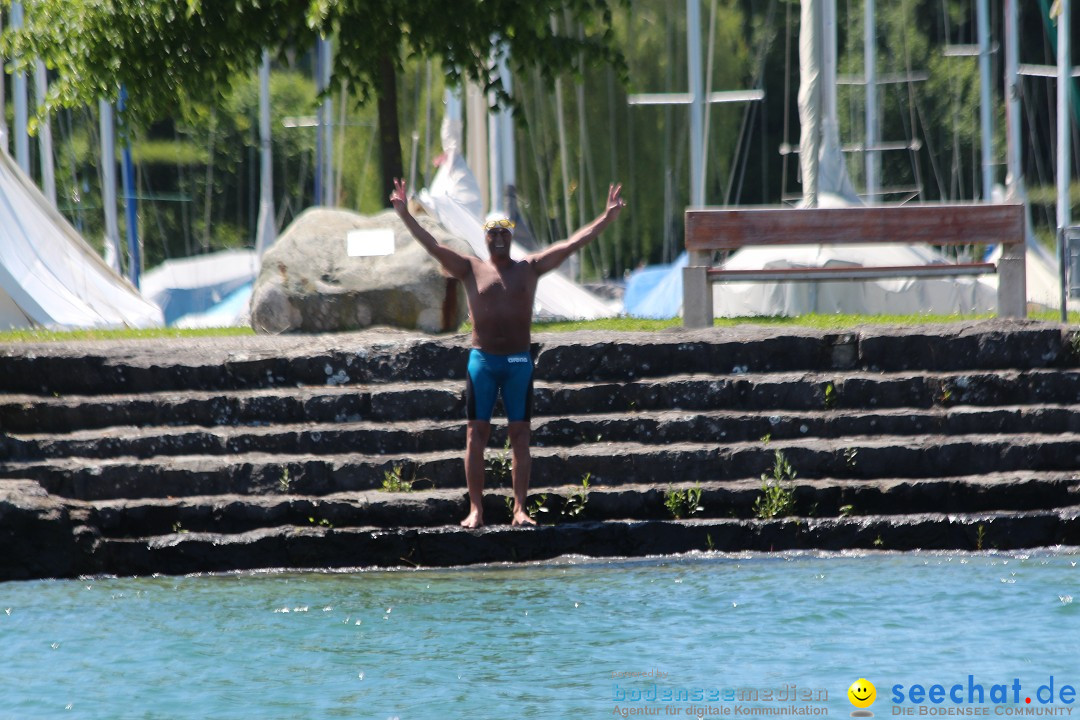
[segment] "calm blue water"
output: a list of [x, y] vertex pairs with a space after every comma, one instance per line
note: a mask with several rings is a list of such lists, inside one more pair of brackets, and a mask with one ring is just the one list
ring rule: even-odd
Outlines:
[[[986, 687], [1019, 679], [1027, 696], [1054, 676], [1056, 693], [1064, 683], [1080, 688], [1080, 554], [1033, 553], [1028, 555], [915, 554], [730, 556], [611, 562], [571, 561], [526, 567], [333, 574], [272, 574], [171, 578], [0, 583], [0, 718], [385, 718], [446, 720], [452, 718], [608, 718], [627, 708], [688, 717], [687, 708], [715, 718], [738, 702], [617, 702], [618, 692], [759, 690], [828, 692], [828, 701], [815, 703], [833, 717], [849, 717], [848, 686], [863, 676], [877, 685], [876, 717], [892, 717], [892, 685], [978, 683]], [[666, 672], [665, 676], [613, 678], [613, 673]]]

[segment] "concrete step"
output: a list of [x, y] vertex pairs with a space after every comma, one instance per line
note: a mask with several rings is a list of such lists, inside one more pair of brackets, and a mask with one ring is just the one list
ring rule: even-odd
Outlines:
[[[721, 375], [679, 375], [629, 382], [595, 382], [537, 383], [534, 401], [534, 417], [673, 410], [813, 411], [974, 405], [981, 406], [1080, 402], [1080, 370], [1008, 370], [991, 372], [895, 373], [788, 373]], [[56, 397], [21, 395], [0, 396], [0, 430], [6, 433], [66, 433], [79, 430], [123, 426], [197, 425], [207, 427], [280, 423], [390, 422], [463, 419], [464, 415], [463, 384], [457, 380], [326, 387], [302, 387], [216, 392], [207, 391]]]
[[0, 396], [0, 428], [8, 433], [31, 432], [65, 433], [78, 430], [119, 426], [151, 426], [190, 425], [209, 427], [228, 425], [260, 425], [272, 423], [384, 421], [463, 418], [464, 410], [461, 381], [437, 382], [364, 386], [300, 387], [221, 391], [176, 391], [97, 395], [80, 395], [43, 398], [30, 395]]
[[[680, 373], [709, 373], [851, 370], [861, 369], [890, 372], [914, 370], [934, 371], [1076, 367], [1072, 330], [1065, 326], [1021, 321], [1000, 320], [917, 327], [865, 327], [846, 332], [785, 328], [782, 335], [766, 325], [692, 331], [678, 328], [660, 333], [604, 332], [540, 333], [533, 344], [538, 379], [549, 381], [621, 381]], [[18, 344], [0, 349], [0, 392], [59, 395], [178, 390], [229, 390], [304, 385], [414, 381], [462, 377], [468, 347], [465, 336], [442, 338], [381, 330], [318, 336], [265, 336], [139, 341]]]
[[[572, 554], [596, 557], [629, 557], [705, 551], [858, 550], [960, 549], [985, 550], [1080, 544], [1080, 505], [1027, 509], [955, 511], [949, 507], [975, 507], [1010, 501], [1039, 503], [1048, 492], [1058, 501], [1076, 493], [1075, 478], [1019, 475], [969, 479], [954, 487], [904, 480], [862, 485], [842, 481], [799, 484], [819, 499], [813, 514], [769, 520], [740, 517], [584, 520], [574, 517], [532, 528], [512, 528], [501, 523], [470, 531], [451, 524], [425, 526], [335, 525], [327, 518], [379, 520], [378, 510], [402, 512], [403, 502], [372, 503], [365, 508], [358, 498], [330, 498], [309, 508], [304, 498], [202, 498], [170, 503], [66, 503], [44, 493], [31, 481], [0, 481], [0, 580], [109, 574], [122, 575], [174, 574], [268, 568], [335, 568], [444, 566], [548, 559]], [[615, 516], [629, 506], [655, 507], [654, 488], [627, 488], [590, 491], [586, 511]], [[704, 507], [731, 499], [733, 511], [747, 504], [750, 486], [703, 486]], [[451, 497], [416, 500], [410, 517], [438, 516], [458, 507]], [[893, 514], [900, 497], [923, 503], [943, 503], [935, 512]], [[859, 503], [849, 515], [821, 516], [820, 509], [837, 496]], [[236, 520], [228, 530], [189, 531], [206, 519]], [[146, 536], [126, 535], [123, 528], [152, 530]], [[875, 501], [891, 508], [886, 515], [872, 512]], [[243, 531], [245, 520], [258, 527]], [[113, 533], [102, 533], [101, 523]]]
[[97, 540], [84, 565], [94, 573], [125, 574], [176, 574], [276, 568], [440, 567], [485, 563], [536, 561], [571, 555], [591, 557], [635, 557], [693, 552], [817, 550], [1004, 550], [1080, 543], [1080, 506], [1048, 510], [959, 514], [937, 513], [839, 518], [788, 518], [777, 520], [723, 519], [592, 521], [526, 528], [493, 525], [474, 531], [452, 526], [386, 529], [373, 527], [284, 526], [234, 534], [200, 533], [173, 533], [152, 537]]
[[[184, 533], [243, 532], [287, 525], [301, 527], [428, 527], [457, 524], [468, 512], [465, 488], [400, 492], [366, 491], [317, 497], [290, 495], [243, 496], [239, 495], [207, 496], [176, 499], [112, 500], [86, 503], [86, 522], [105, 538], [153, 536]], [[792, 514], [811, 518], [866, 516], [933, 512], [966, 513], [1006, 510], [1023, 511], [1059, 508], [1080, 504], [1080, 477], [1075, 473], [1026, 472], [993, 474], [952, 478], [894, 479], [868, 481], [828, 479], [794, 481], [789, 487], [795, 502]], [[591, 520], [674, 519], [668, 504], [674, 492], [700, 491], [700, 505], [678, 511], [696, 518], [755, 518], [758, 514], [755, 503], [761, 495], [760, 479], [690, 484], [601, 486], [565, 485], [533, 488], [528, 502], [540, 524], [561, 524]], [[511, 490], [499, 489], [485, 495], [485, 518], [489, 524], [509, 524]]]
[[[532, 444], [537, 447], [568, 447], [602, 441], [617, 442], [633, 441], [649, 445], [713, 440], [718, 443], [749, 442], [768, 436], [773, 440], [805, 438], [836, 438], [873, 433], [884, 435], [1041, 434], [1080, 432], [1080, 404], [1059, 405], [969, 406], [867, 410], [776, 410], [752, 413], [736, 410], [689, 412], [676, 410], [580, 415], [562, 418], [540, 416], [533, 421]], [[280, 423], [267, 426], [157, 426], [147, 427], [121, 426], [59, 434], [13, 434], [0, 437], [0, 457], [20, 461], [76, 457], [102, 459], [123, 457], [142, 458], [190, 455], [230, 455], [256, 452], [317, 455], [338, 454], [348, 448], [364, 454], [416, 454], [465, 448], [465, 422], [456, 420], [387, 422]], [[506, 425], [500, 420], [494, 424], [490, 446], [504, 448]]]
[[[627, 442], [595, 442], [569, 447], [538, 447], [533, 450], [533, 484], [576, 482], [587, 475], [603, 485], [709, 481], [753, 478], [772, 469], [775, 451], [782, 451], [800, 478], [874, 479], [896, 477], [949, 477], [1012, 471], [1073, 471], [1080, 467], [1080, 433], [1063, 433], [1055, 435], [1015, 434], [970, 435], [850, 436], [832, 439], [811, 438], [764, 442], [647, 444]], [[421, 487], [456, 488], [464, 487], [462, 453], [458, 450], [418, 454], [384, 455], [342, 454], [323, 455], [250, 453], [234, 455], [96, 459], [77, 458], [5, 463], [0, 469], [0, 477], [36, 479], [51, 495], [88, 500], [239, 494], [245, 495], [300, 494], [319, 496], [380, 488], [388, 472], [399, 471], [403, 478], [421, 480]], [[499, 463], [497, 450], [490, 460], [489, 485], [509, 486], [508, 462]]]
[[[662, 332], [537, 334], [532, 502], [547, 525], [531, 529], [508, 528], [509, 462], [501, 420], [489, 449], [485, 514], [490, 526], [475, 532], [456, 527], [464, 512], [462, 383], [468, 338], [437, 338], [387, 331], [334, 335], [23, 345], [0, 349], [0, 580], [102, 573], [172, 573], [280, 567], [436, 566], [549, 558], [568, 553], [618, 557], [709, 550], [999, 548], [1080, 543], [1080, 334], [1065, 326], [1021, 322], [979, 322], [935, 327], [858, 329], [842, 333], [751, 327]], [[780, 450], [796, 473], [790, 485], [796, 518], [757, 520], [754, 504]], [[674, 520], [667, 504], [675, 490], [701, 492], [699, 514]], [[414, 493], [379, 493], [388, 473], [414, 482]], [[582, 479], [591, 481], [584, 505]]]

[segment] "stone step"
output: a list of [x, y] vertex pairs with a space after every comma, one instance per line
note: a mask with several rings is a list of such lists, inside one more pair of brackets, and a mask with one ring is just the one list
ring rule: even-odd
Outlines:
[[[435, 338], [385, 330], [338, 335], [21, 345], [0, 349], [0, 579], [70, 576], [88, 573], [148, 574], [283, 567], [437, 566], [550, 558], [568, 553], [625, 556], [707, 550], [1005, 548], [1080, 543], [1080, 335], [1066, 326], [1024, 322], [982, 321], [934, 327], [858, 329], [844, 332], [747, 327], [652, 333], [537, 334], [532, 502], [549, 523], [534, 529], [508, 528], [509, 460], [500, 418], [488, 454], [487, 528], [469, 532], [456, 526], [464, 512], [462, 381], [468, 338]], [[756, 520], [755, 503], [779, 450], [793, 467], [794, 519]], [[673, 491], [700, 493], [701, 512], [689, 519], [671, 519]], [[388, 475], [414, 482], [412, 493], [379, 492]]]
[[[464, 488], [399, 492], [366, 491], [317, 497], [286, 495], [247, 496], [231, 495], [171, 499], [115, 500], [86, 503], [86, 523], [103, 537], [140, 537], [183, 533], [242, 532], [286, 525], [320, 527], [427, 527], [457, 524], [467, 513], [466, 492]], [[816, 518], [941, 512], [966, 513], [1001, 510], [1028, 511], [1072, 506], [1080, 503], [1080, 478], [1074, 473], [1003, 473], [942, 479], [938, 478], [861, 481], [832, 479], [798, 480], [789, 485], [795, 503], [791, 515]], [[762, 494], [759, 479], [664, 486], [647, 485], [534, 487], [528, 501], [541, 525], [594, 520], [674, 519], [669, 502], [680, 508], [678, 514], [700, 518], [755, 518], [758, 514], [755, 503]], [[509, 524], [511, 491], [503, 488], [485, 494], [485, 518], [489, 524]], [[673, 493], [701, 492], [695, 508], [680, 507]]]
[[[1080, 370], [995, 371], [991, 372], [897, 373], [781, 373], [729, 375], [674, 375], [663, 378], [617, 383], [537, 383], [534, 417], [665, 410], [739, 410], [748, 411], [904, 408], [967, 405], [981, 406], [1080, 402]], [[327, 387], [301, 387], [221, 392], [200, 391], [40, 398], [28, 395], [0, 396], [0, 430], [6, 433], [61, 433], [118, 426], [194, 425], [207, 427], [280, 423], [389, 422], [460, 419], [464, 417], [463, 386], [457, 380]]]
[[[803, 438], [837, 438], [873, 433], [884, 435], [1049, 434], [1080, 431], [1080, 405], [967, 406], [868, 410], [779, 410], [751, 413], [735, 410], [691, 412], [671, 410], [535, 418], [533, 422], [532, 444], [537, 447], [567, 447], [602, 441], [617, 442], [633, 441], [649, 445], [713, 440], [718, 443], [751, 442], [767, 436], [776, 441]], [[266, 426], [231, 426], [115, 427], [58, 434], [13, 434], [0, 437], [0, 456], [12, 462], [70, 457], [102, 459], [122, 457], [144, 458], [190, 455], [231, 455], [251, 452], [318, 455], [339, 454], [345, 448], [368, 454], [416, 454], [465, 448], [465, 423], [461, 420], [386, 422], [283, 423]], [[506, 424], [499, 420], [495, 422], [489, 446], [496, 449], [506, 446]]]
[[85, 560], [85, 571], [100, 574], [178, 574], [280, 568], [446, 567], [474, 564], [548, 560], [562, 556], [634, 557], [694, 552], [818, 550], [1008, 550], [1080, 543], [1080, 506], [1048, 510], [959, 514], [936, 513], [838, 518], [788, 518], [776, 520], [720, 519], [593, 521], [526, 528], [492, 525], [474, 531], [452, 526], [387, 529], [372, 527], [281, 526], [234, 534], [178, 533], [143, 538], [99, 539]]
[[[786, 328], [782, 336], [766, 325], [692, 331], [679, 328], [660, 333], [604, 332], [541, 333], [534, 337], [537, 379], [549, 381], [621, 381], [680, 373], [816, 371], [865, 369], [873, 371], [1015, 369], [1077, 366], [1072, 330], [1065, 326], [1021, 321], [996, 320], [911, 328], [865, 327], [846, 332]], [[318, 336], [261, 336], [139, 341], [18, 344], [0, 348], [0, 392], [59, 395], [178, 390], [231, 390], [284, 386], [429, 380], [462, 377], [468, 347], [465, 336], [438, 338], [381, 330]]]
[[[611, 485], [724, 480], [754, 478], [772, 469], [775, 451], [782, 451], [799, 477], [808, 479], [830, 477], [849, 479], [944, 477], [1011, 471], [1070, 471], [1080, 468], [1080, 433], [1063, 433], [1055, 435], [1013, 434], [974, 435], [850, 436], [833, 439], [811, 438], [767, 442], [642, 444], [598, 441], [568, 448], [538, 447], [533, 449], [533, 483], [539, 487], [554, 478], [574, 482], [587, 475], [600, 484]], [[78, 458], [6, 463], [0, 468], [0, 477], [36, 479], [52, 495], [85, 500], [239, 494], [247, 495], [300, 494], [317, 496], [381, 488], [387, 473], [396, 471], [406, 479], [419, 479], [423, 488], [454, 488], [464, 486], [462, 452], [458, 450], [417, 454], [387, 455], [335, 454], [321, 456], [253, 453], [235, 455], [97, 459]], [[499, 462], [497, 453], [490, 461], [489, 487], [509, 485], [509, 461]]]
[[[671, 519], [572, 520], [528, 529], [495, 524], [471, 532], [452, 524], [428, 526], [334, 526], [323, 519], [344, 513], [342, 519], [356, 518], [357, 498], [331, 498], [311, 508], [324, 514], [304, 516], [303, 498], [203, 498], [175, 503], [66, 503], [46, 494], [32, 481], [0, 480], [0, 581], [107, 574], [126, 575], [174, 574], [271, 568], [335, 568], [444, 566], [548, 559], [572, 554], [596, 557], [629, 557], [703, 551], [980, 549], [985, 550], [1080, 544], [1080, 505], [1026, 509], [1024, 503], [1039, 504], [1046, 493], [1075, 493], [1075, 479], [1022, 474], [997, 478], [968, 478], [966, 491], [903, 480], [863, 485], [841, 481], [799, 484], [799, 493], [811, 486], [820, 498], [815, 514], [836, 495], [859, 502], [854, 514], [839, 516], [799, 516], [768, 520], [742, 517]], [[587, 511], [615, 516], [631, 502], [654, 507], [653, 488], [591, 490]], [[183, 522], [196, 526], [207, 509], [239, 521], [232, 532], [190, 532]], [[105, 520], [113, 531], [171, 523], [167, 531], [138, 536], [108, 536], [93, 524]], [[945, 503], [934, 512], [894, 515], [896, 493], [920, 504]], [[241, 514], [250, 513], [260, 520], [288, 520], [300, 511], [302, 521], [242, 530]], [[958, 500], [968, 507], [1016, 500], [1020, 509], [955, 511]], [[732, 487], [722, 498], [731, 499], [733, 508], [746, 506], [750, 487]], [[724, 487], [703, 487], [704, 507], [720, 503]], [[446, 501], [416, 501], [435, 515], [454, 505], [452, 496]], [[873, 514], [874, 503], [888, 505], [888, 514]], [[371, 506], [364, 517], [376, 520], [378, 511]], [[382, 506], [402, 511], [401, 503]], [[420, 517], [425, 510], [413, 511], [410, 517]]]

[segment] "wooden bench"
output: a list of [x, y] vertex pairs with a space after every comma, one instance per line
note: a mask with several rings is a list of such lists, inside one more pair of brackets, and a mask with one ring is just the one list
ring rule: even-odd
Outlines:
[[[685, 240], [690, 262], [684, 270], [684, 325], [688, 327], [708, 327], [713, 325], [713, 283], [739, 281], [856, 281], [883, 278], [956, 276], [998, 273], [998, 316], [1025, 318], [1026, 306], [1024, 211], [1022, 203], [998, 204], [915, 204], [833, 208], [795, 208], [761, 207], [687, 209], [685, 216]], [[988, 262], [906, 266], [726, 270], [712, 266], [712, 252], [752, 246], [819, 244], [845, 245], [874, 243], [951, 245], [1002, 244], [1002, 257], [997, 265]]]

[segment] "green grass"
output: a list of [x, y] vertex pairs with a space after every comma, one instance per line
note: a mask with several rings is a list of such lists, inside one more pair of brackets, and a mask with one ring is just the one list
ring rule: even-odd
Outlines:
[[[961, 315], [945, 315], [915, 314], [905, 315], [883, 315], [807, 314], [795, 317], [764, 317], [717, 318], [714, 322], [715, 327], [730, 327], [740, 325], [762, 325], [782, 327], [806, 327], [820, 329], [843, 329], [867, 325], [912, 326], [989, 319], [995, 318], [995, 314]], [[681, 319], [654, 320], [621, 317], [597, 320], [574, 322], [537, 322], [533, 324], [533, 332], [545, 332], [585, 330], [614, 331], [658, 331], [683, 325]], [[1047, 311], [1029, 314], [1030, 319], [1048, 322], [1060, 322], [1060, 311]], [[1080, 312], [1070, 312], [1069, 324], [1080, 324]]]
[[12, 330], [0, 332], [0, 344], [11, 343], [61, 342], [91, 340], [134, 340], [169, 338], [236, 336], [253, 335], [254, 331], [247, 327], [233, 327], [229, 328], [183, 329], [172, 328], [87, 330], [58, 331], [41, 329]]
[[[761, 317], [717, 318], [713, 324], [717, 327], [730, 327], [740, 325], [761, 325], [779, 327], [805, 327], [829, 330], [845, 329], [866, 325], [911, 326], [989, 319], [994, 318], [993, 314], [973, 315], [934, 315], [922, 314], [900, 315], [848, 315], [809, 314], [796, 317]], [[248, 326], [231, 328], [177, 329], [173, 328], [58, 331], [39, 329], [0, 331], [0, 344], [94, 340], [117, 340], [230, 336], [242, 336], [255, 334]], [[532, 327], [534, 333], [590, 330], [610, 332], [655, 332], [682, 326], [681, 319], [652, 320], [624, 317], [588, 321], [562, 322], [535, 322]], [[1029, 314], [1029, 319], [1055, 323], [1060, 322], [1060, 314], [1057, 310]], [[1070, 312], [1067, 323], [1080, 325], [1080, 312]], [[458, 332], [471, 333], [471, 324], [465, 323]]]

